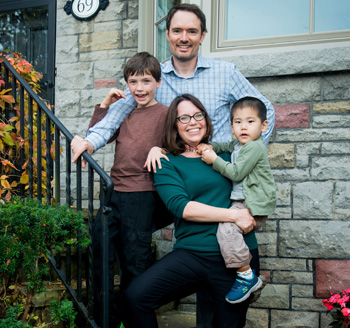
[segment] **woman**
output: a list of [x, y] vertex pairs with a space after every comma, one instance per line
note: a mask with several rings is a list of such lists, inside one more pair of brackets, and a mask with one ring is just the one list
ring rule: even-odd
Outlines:
[[251, 251], [253, 258], [251, 265], [258, 273], [259, 267], [257, 245], [255, 235], [253, 231], [254, 221], [247, 210], [238, 210], [228, 209], [230, 202], [229, 196], [232, 188], [231, 182], [216, 172], [209, 166], [202, 162], [196, 148], [199, 144], [210, 140], [212, 133], [212, 125], [205, 109], [198, 99], [187, 94], [175, 98], [169, 108], [165, 126], [164, 145], [169, 152], [168, 157], [169, 161], [162, 160], [162, 169], [158, 169], [154, 177], [156, 189], [169, 210], [175, 215], [174, 221], [176, 242], [173, 251], [157, 262], [143, 274], [134, 280], [126, 291], [125, 298], [125, 304], [128, 309], [127, 316], [123, 321], [126, 327], [158, 327], [154, 309], [172, 301], [186, 296], [204, 288], [209, 289], [213, 299], [214, 327], [244, 327], [249, 301], [233, 305], [225, 302], [225, 296], [230, 289], [236, 277], [234, 270], [226, 268], [216, 238], [217, 222], [234, 222], [246, 233], [245, 240]]

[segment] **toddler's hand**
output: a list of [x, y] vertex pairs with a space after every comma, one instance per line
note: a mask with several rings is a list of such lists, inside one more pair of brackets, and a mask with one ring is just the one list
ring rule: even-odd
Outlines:
[[213, 149], [212, 145], [203, 143], [202, 143], [198, 145], [197, 148], [199, 154], [201, 154], [206, 150], [211, 150]]
[[215, 159], [217, 158], [217, 154], [211, 149], [206, 149], [202, 151], [202, 159], [205, 163], [209, 165], [214, 163]]

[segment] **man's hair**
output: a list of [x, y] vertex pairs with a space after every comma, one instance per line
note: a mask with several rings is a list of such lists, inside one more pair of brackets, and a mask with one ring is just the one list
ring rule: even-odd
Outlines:
[[233, 121], [234, 112], [238, 109], [241, 109], [245, 107], [249, 107], [254, 109], [257, 111], [259, 119], [263, 122], [267, 119], [267, 110], [265, 105], [262, 101], [257, 98], [253, 97], [244, 97], [235, 102], [232, 107], [231, 109], [230, 118], [232, 123]]
[[207, 32], [206, 23], [206, 18], [204, 14], [198, 6], [193, 4], [182, 3], [176, 6], [175, 6], [170, 9], [167, 15], [166, 24], [166, 28], [169, 32], [170, 29], [171, 21], [174, 15], [177, 11], [185, 11], [190, 12], [194, 14], [199, 18], [201, 25], [201, 35], [205, 32]]
[[207, 129], [205, 134], [201, 142], [203, 143], [207, 143], [211, 140], [213, 131], [213, 127], [211, 121], [207, 112], [205, 108], [199, 99], [189, 94], [183, 94], [175, 97], [169, 107], [167, 115], [164, 129], [163, 142], [164, 147], [171, 153], [175, 155], [178, 155], [182, 153], [186, 150], [186, 144], [179, 136], [177, 128], [178, 106], [181, 102], [185, 101], [189, 101], [193, 103], [197, 108], [205, 114], [205, 118]]
[[124, 72], [123, 72], [126, 83], [131, 75], [142, 75], [149, 74], [153, 76], [158, 83], [161, 78], [161, 69], [159, 61], [153, 56], [147, 52], [138, 53], [128, 60], [124, 68]]

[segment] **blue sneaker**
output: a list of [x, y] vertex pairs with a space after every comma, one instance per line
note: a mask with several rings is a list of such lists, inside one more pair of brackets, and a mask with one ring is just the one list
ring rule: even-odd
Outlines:
[[245, 301], [251, 294], [252, 293], [257, 290], [262, 286], [262, 280], [258, 277], [256, 275], [254, 271], [253, 273], [253, 277], [252, 279], [248, 279], [241, 277], [237, 277], [235, 282], [229, 293], [226, 296], [226, 301], [232, 304], [239, 303]]

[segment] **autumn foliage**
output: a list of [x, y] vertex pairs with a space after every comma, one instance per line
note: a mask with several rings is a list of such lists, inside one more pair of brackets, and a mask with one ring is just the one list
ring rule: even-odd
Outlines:
[[[16, 92], [7, 86], [12, 86], [12, 75], [10, 74], [8, 84], [5, 83], [5, 69], [1, 65], [0, 76], [0, 159], [1, 163], [0, 174], [0, 200], [4, 200], [8, 201], [14, 195], [20, 195], [20, 188], [21, 184], [25, 193], [29, 187], [29, 140], [28, 117], [28, 96], [26, 92], [24, 94], [24, 133], [23, 138], [20, 134], [20, 110], [19, 106], [20, 102], [19, 81], [16, 82]], [[21, 54], [17, 53], [3, 53], [0, 53], [0, 65], [6, 59], [25, 80], [37, 95], [40, 91], [39, 80], [43, 77], [40, 73], [35, 71], [32, 65], [27, 61], [23, 59]], [[37, 158], [38, 154], [37, 147], [37, 104], [33, 101], [33, 156], [32, 160], [33, 166], [33, 186], [34, 196], [36, 196], [37, 190], [37, 176], [38, 172], [37, 165]], [[41, 146], [42, 191], [44, 196], [46, 195], [46, 148]], [[45, 145], [46, 135], [46, 129], [41, 129], [42, 144]], [[24, 151], [24, 163], [20, 163], [20, 154], [22, 148]], [[51, 145], [50, 153], [53, 157], [54, 141]], [[11, 113], [10, 118], [5, 117], [5, 110]], [[45, 114], [41, 119], [41, 126], [44, 126], [45, 118]], [[15, 100], [13, 94], [17, 95]], [[50, 129], [53, 132], [52, 126]]]

